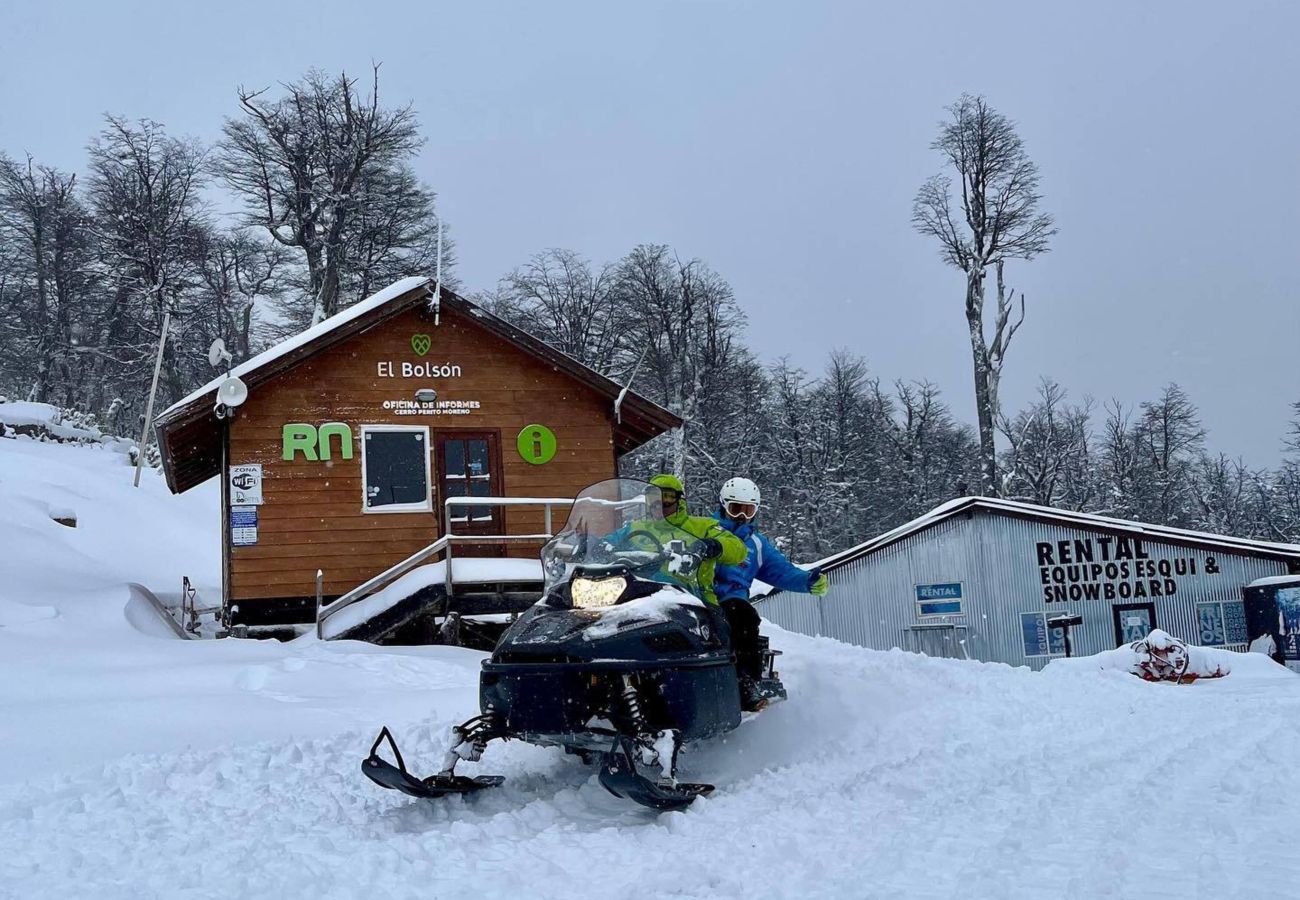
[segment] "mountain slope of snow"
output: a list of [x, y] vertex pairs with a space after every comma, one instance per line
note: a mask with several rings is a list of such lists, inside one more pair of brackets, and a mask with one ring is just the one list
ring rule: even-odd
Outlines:
[[[1296, 881], [1287, 799], [1300, 789], [1300, 680], [1279, 667], [1248, 665], [1222, 679], [1178, 688], [1078, 665], [1029, 670], [857, 648], [771, 629], [791, 697], [723, 738], [686, 749], [682, 777], [716, 783], [717, 792], [683, 812], [660, 814], [616, 800], [572, 756], [515, 742], [492, 744], [481, 763], [461, 771], [507, 775], [503, 788], [430, 803], [379, 789], [363, 777], [359, 767], [380, 724], [392, 726], [413, 771], [436, 770], [448, 727], [477, 712], [477, 653], [451, 648], [387, 648], [344, 642], [180, 641], [146, 625], [150, 610], [132, 610], [124, 584], [198, 574], [216, 539], [215, 494], [169, 497], [155, 474], [139, 493], [130, 490], [130, 469], [101, 451], [0, 440], [0, 547], [17, 540], [23, 552], [0, 559], [0, 789], [0, 896], [125, 898], [310, 897], [782, 897], [1161, 898], [1290, 896]], [[66, 529], [47, 518], [49, 504], [76, 504], [79, 528]]]

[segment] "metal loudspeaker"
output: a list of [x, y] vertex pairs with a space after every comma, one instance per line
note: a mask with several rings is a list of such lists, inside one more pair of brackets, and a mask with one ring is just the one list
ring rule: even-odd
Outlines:
[[232, 375], [223, 381], [217, 390], [217, 400], [214, 411], [217, 418], [222, 419], [231, 415], [233, 409], [244, 403], [248, 396], [248, 388], [240, 378]]
[[218, 367], [225, 363], [229, 363], [233, 358], [226, 348], [224, 342], [221, 338], [217, 338], [212, 343], [209, 349], [207, 358], [213, 367]]

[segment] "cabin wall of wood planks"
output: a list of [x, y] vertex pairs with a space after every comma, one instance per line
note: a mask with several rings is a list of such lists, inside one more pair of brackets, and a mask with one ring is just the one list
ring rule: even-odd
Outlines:
[[[228, 465], [261, 464], [264, 502], [258, 507], [257, 544], [230, 548], [226, 602], [246, 604], [260, 600], [315, 597], [315, 571], [324, 570], [323, 594], [336, 597], [433, 542], [441, 533], [442, 497], [438, 490], [436, 460], [431, 460], [435, 511], [422, 513], [364, 512], [361, 439], [363, 425], [427, 425], [431, 431], [495, 432], [503, 493], [510, 496], [572, 497], [587, 484], [616, 475], [611, 403], [593, 390], [474, 324], [472, 317], [443, 313], [439, 326], [425, 309], [407, 310], [308, 359], [254, 390], [229, 426]], [[332, 422], [346, 423], [352, 431], [354, 457], [342, 460], [336, 440], [331, 461], [282, 460], [283, 426], [292, 423], [319, 425]], [[478, 401], [479, 407], [464, 414], [404, 415], [384, 407], [385, 401], [410, 401], [421, 388], [435, 388], [439, 400]], [[556, 435], [557, 455], [540, 466], [525, 461], [516, 448], [516, 435], [532, 423], [548, 426]], [[544, 531], [542, 509], [505, 509], [506, 533], [524, 534]], [[460, 367], [458, 377], [402, 377], [401, 363]], [[513, 545], [510, 555], [535, 555], [540, 545]], [[411, 342], [415, 335], [428, 335], [429, 349], [421, 356]], [[567, 510], [556, 508], [554, 528], [559, 529]], [[392, 363], [393, 376], [381, 375], [380, 363]]]

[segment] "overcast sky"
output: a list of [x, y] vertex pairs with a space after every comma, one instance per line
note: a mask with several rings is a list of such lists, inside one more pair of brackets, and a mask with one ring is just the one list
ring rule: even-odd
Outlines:
[[945, 107], [964, 91], [982, 94], [1015, 121], [1041, 173], [1045, 204], [1061, 228], [1050, 255], [1009, 267], [1010, 280], [1028, 296], [1029, 315], [1006, 364], [1004, 403], [1013, 410], [1029, 399], [1041, 374], [1058, 379], [1073, 396], [1140, 402], [1176, 379], [1201, 407], [1212, 447], [1261, 466], [1277, 462], [1291, 402], [1300, 399], [1300, 236], [1294, 226], [1300, 195], [1300, 5], [1287, 3], [977, 3], [408, 3], [7, 3], [0, 18], [0, 149], [77, 171], [104, 112], [157, 119], [174, 133], [211, 141], [236, 106], [235, 88], [292, 80], [311, 66], [365, 75], [371, 60], [382, 62], [380, 95], [391, 104], [414, 102], [428, 140], [418, 163], [458, 241], [459, 275], [469, 290], [483, 288], [542, 248], [570, 247], [601, 263], [642, 242], [664, 242], [706, 261], [729, 280], [749, 317], [749, 343], [768, 361], [782, 355], [815, 372], [833, 347], [855, 349], [885, 380], [928, 378], [941, 386], [956, 413], [973, 422], [968, 339], [961, 310], [963, 280], [910, 225], [911, 199], [922, 181], [941, 167], [930, 145]]

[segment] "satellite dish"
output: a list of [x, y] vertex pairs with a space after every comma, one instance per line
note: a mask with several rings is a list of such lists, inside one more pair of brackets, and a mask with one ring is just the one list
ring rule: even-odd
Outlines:
[[208, 353], [208, 360], [213, 367], [218, 367], [231, 361], [232, 357], [226, 348], [224, 342], [221, 338], [217, 338], [211, 343]]
[[217, 402], [230, 408], [235, 408], [245, 402], [248, 396], [248, 388], [240, 378], [232, 375], [223, 381], [217, 390]]

